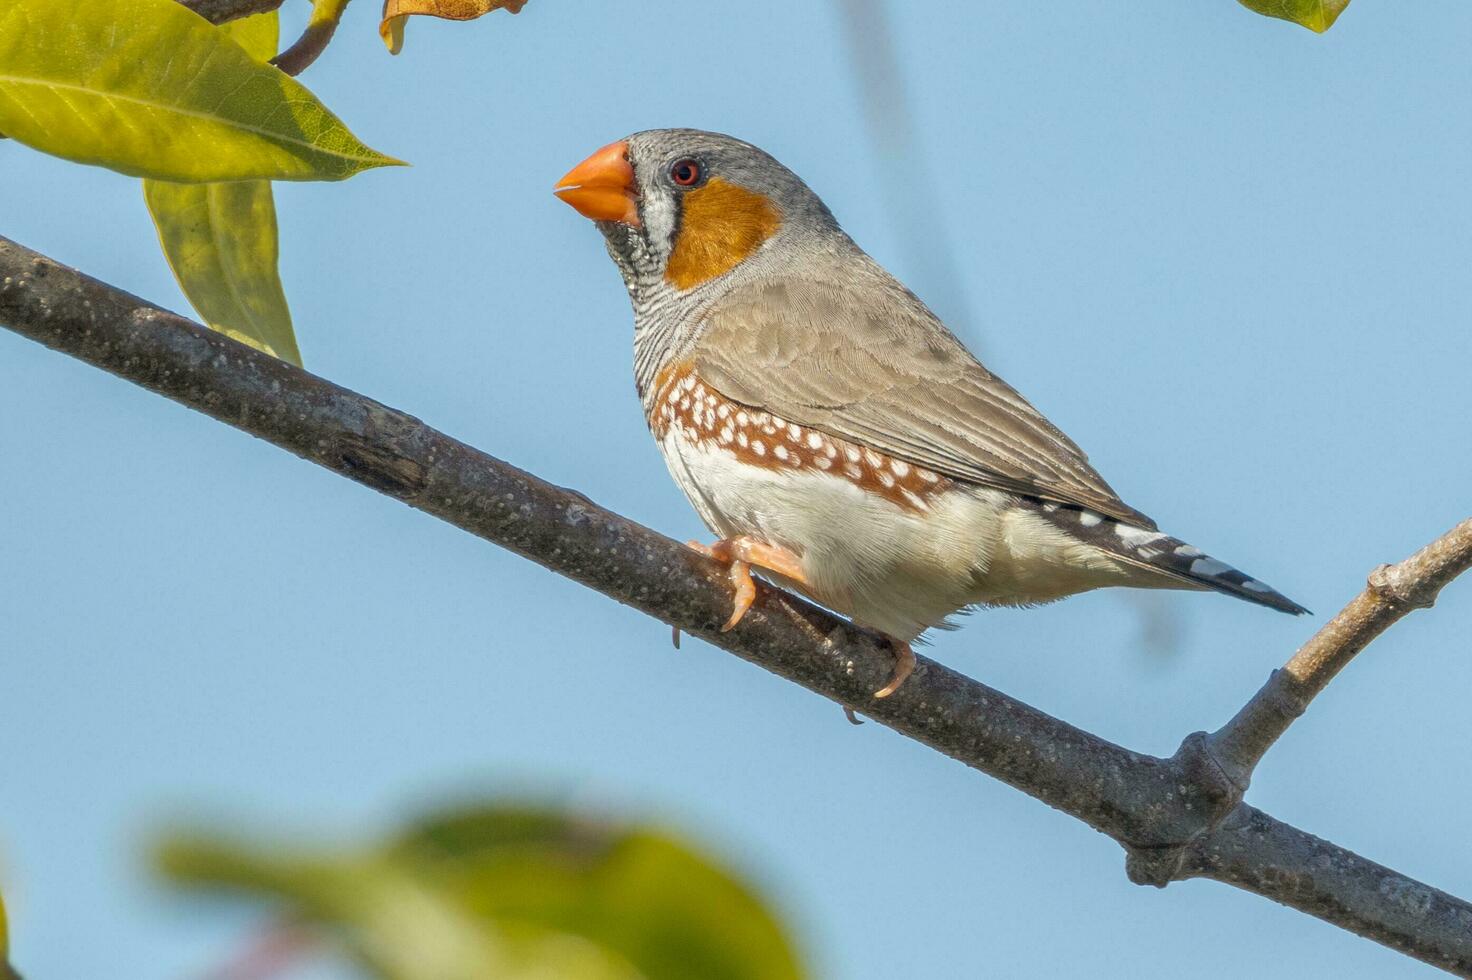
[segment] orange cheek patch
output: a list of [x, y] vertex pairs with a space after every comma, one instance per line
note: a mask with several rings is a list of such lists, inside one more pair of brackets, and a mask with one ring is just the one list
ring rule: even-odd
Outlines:
[[746, 258], [778, 231], [782, 222], [780, 211], [768, 198], [717, 178], [711, 178], [705, 185], [684, 195], [680, 230], [665, 271], [665, 280], [680, 290], [690, 289], [729, 271]]

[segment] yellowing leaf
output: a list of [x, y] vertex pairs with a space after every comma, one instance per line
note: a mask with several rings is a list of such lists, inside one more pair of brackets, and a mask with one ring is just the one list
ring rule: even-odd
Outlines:
[[342, 179], [368, 168], [399, 163], [365, 146], [302, 85], [275, 68], [256, 61], [227, 34], [173, 0], [5, 0], [0, 5], [0, 131], [39, 150], [79, 162], [101, 165], [127, 174], [174, 181]]
[[454, 20], [468, 20], [477, 18], [496, 9], [503, 8], [514, 14], [518, 13], [528, 0], [385, 0], [379, 31], [391, 54], [397, 54], [402, 50], [404, 26], [407, 17], [413, 15], [425, 15]]
[[1326, 31], [1348, 5], [1351, 0], [1239, 0], [1242, 5], [1263, 15], [1295, 22], [1318, 33]]
[[268, 62], [276, 55], [279, 44], [279, 14], [275, 10], [231, 21], [216, 28], [231, 38], [255, 60], [262, 63]]
[[[302, 364], [278, 270], [278, 233], [270, 181], [185, 184], [144, 180], [145, 198], [159, 235], [161, 247], [184, 293], [209, 327], [291, 363]], [[278, 14], [273, 11], [232, 22], [222, 27], [253, 57], [263, 62], [275, 55], [278, 44]]]
[[294, 364], [302, 364], [278, 271], [277, 226], [270, 181], [249, 181], [194, 185], [145, 180], [145, 197], [158, 231], [160, 243], [183, 292], [208, 325], [229, 336]]
[[313, 10], [308, 24], [327, 23], [339, 23], [350, 0], [313, 0]]

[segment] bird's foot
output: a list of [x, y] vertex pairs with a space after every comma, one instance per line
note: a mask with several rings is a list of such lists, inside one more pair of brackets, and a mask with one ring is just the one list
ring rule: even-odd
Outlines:
[[913, 671], [916, 665], [916, 658], [908, 643], [894, 638], [889, 637], [896, 659], [894, 671], [888, 683], [873, 695], [877, 700], [888, 697], [898, 690]]
[[[876, 699], [885, 698], [893, 694], [913, 672], [916, 664], [916, 658], [908, 643], [903, 642], [891, 637], [887, 637], [896, 653], [896, 663], [894, 671], [889, 682], [873, 695]], [[861, 725], [853, 707], [843, 704], [842, 708], [846, 718], [852, 725]]]
[[721, 628], [722, 632], [729, 631], [739, 623], [754, 602], [756, 590], [751, 574], [751, 566], [770, 571], [799, 584], [805, 584], [800, 558], [792, 552], [782, 547], [771, 545], [748, 536], [720, 540], [709, 546], [695, 541], [686, 542], [691, 549], [729, 565], [729, 573], [735, 592], [732, 615]]
[[[721, 539], [710, 545], [695, 541], [686, 542], [691, 549], [719, 561], [727, 563], [735, 594], [731, 616], [721, 628], [722, 632], [729, 631], [739, 623], [754, 602], [756, 591], [751, 572], [752, 566], [772, 572], [801, 586], [807, 585], [800, 558], [788, 549], [763, 542], [749, 536]], [[896, 658], [894, 671], [888, 683], [873, 695], [877, 699], [888, 697], [898, 690], [915, 668], [916, 658], [908, 643], [888, 636]], [[844, 711], [854, 721], [849, 708]]]

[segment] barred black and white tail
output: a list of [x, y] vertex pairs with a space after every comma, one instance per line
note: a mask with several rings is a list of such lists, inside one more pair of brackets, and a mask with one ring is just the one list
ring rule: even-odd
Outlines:
[[1062, 530], [1131, 564], [1157, 572], [1190, 586], [1218, 591], [1256, 604], [1294, 615], [1307, 614], [1308, 610], [1262, 582], [1204, 553], [1193, 546], [1159, 531], [1133, 526], [1087, 509], [1039, 502], [1039, 510]]

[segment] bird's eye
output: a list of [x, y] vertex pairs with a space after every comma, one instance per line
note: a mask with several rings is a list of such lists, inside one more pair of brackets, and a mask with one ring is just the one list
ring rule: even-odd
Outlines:
[[700, 165], [695, 159], [683, 158], [672, 164], [669, 171], [671, 178], [675, 184], [684, 187], [693, 186], [700, 181], [702, 173]]

